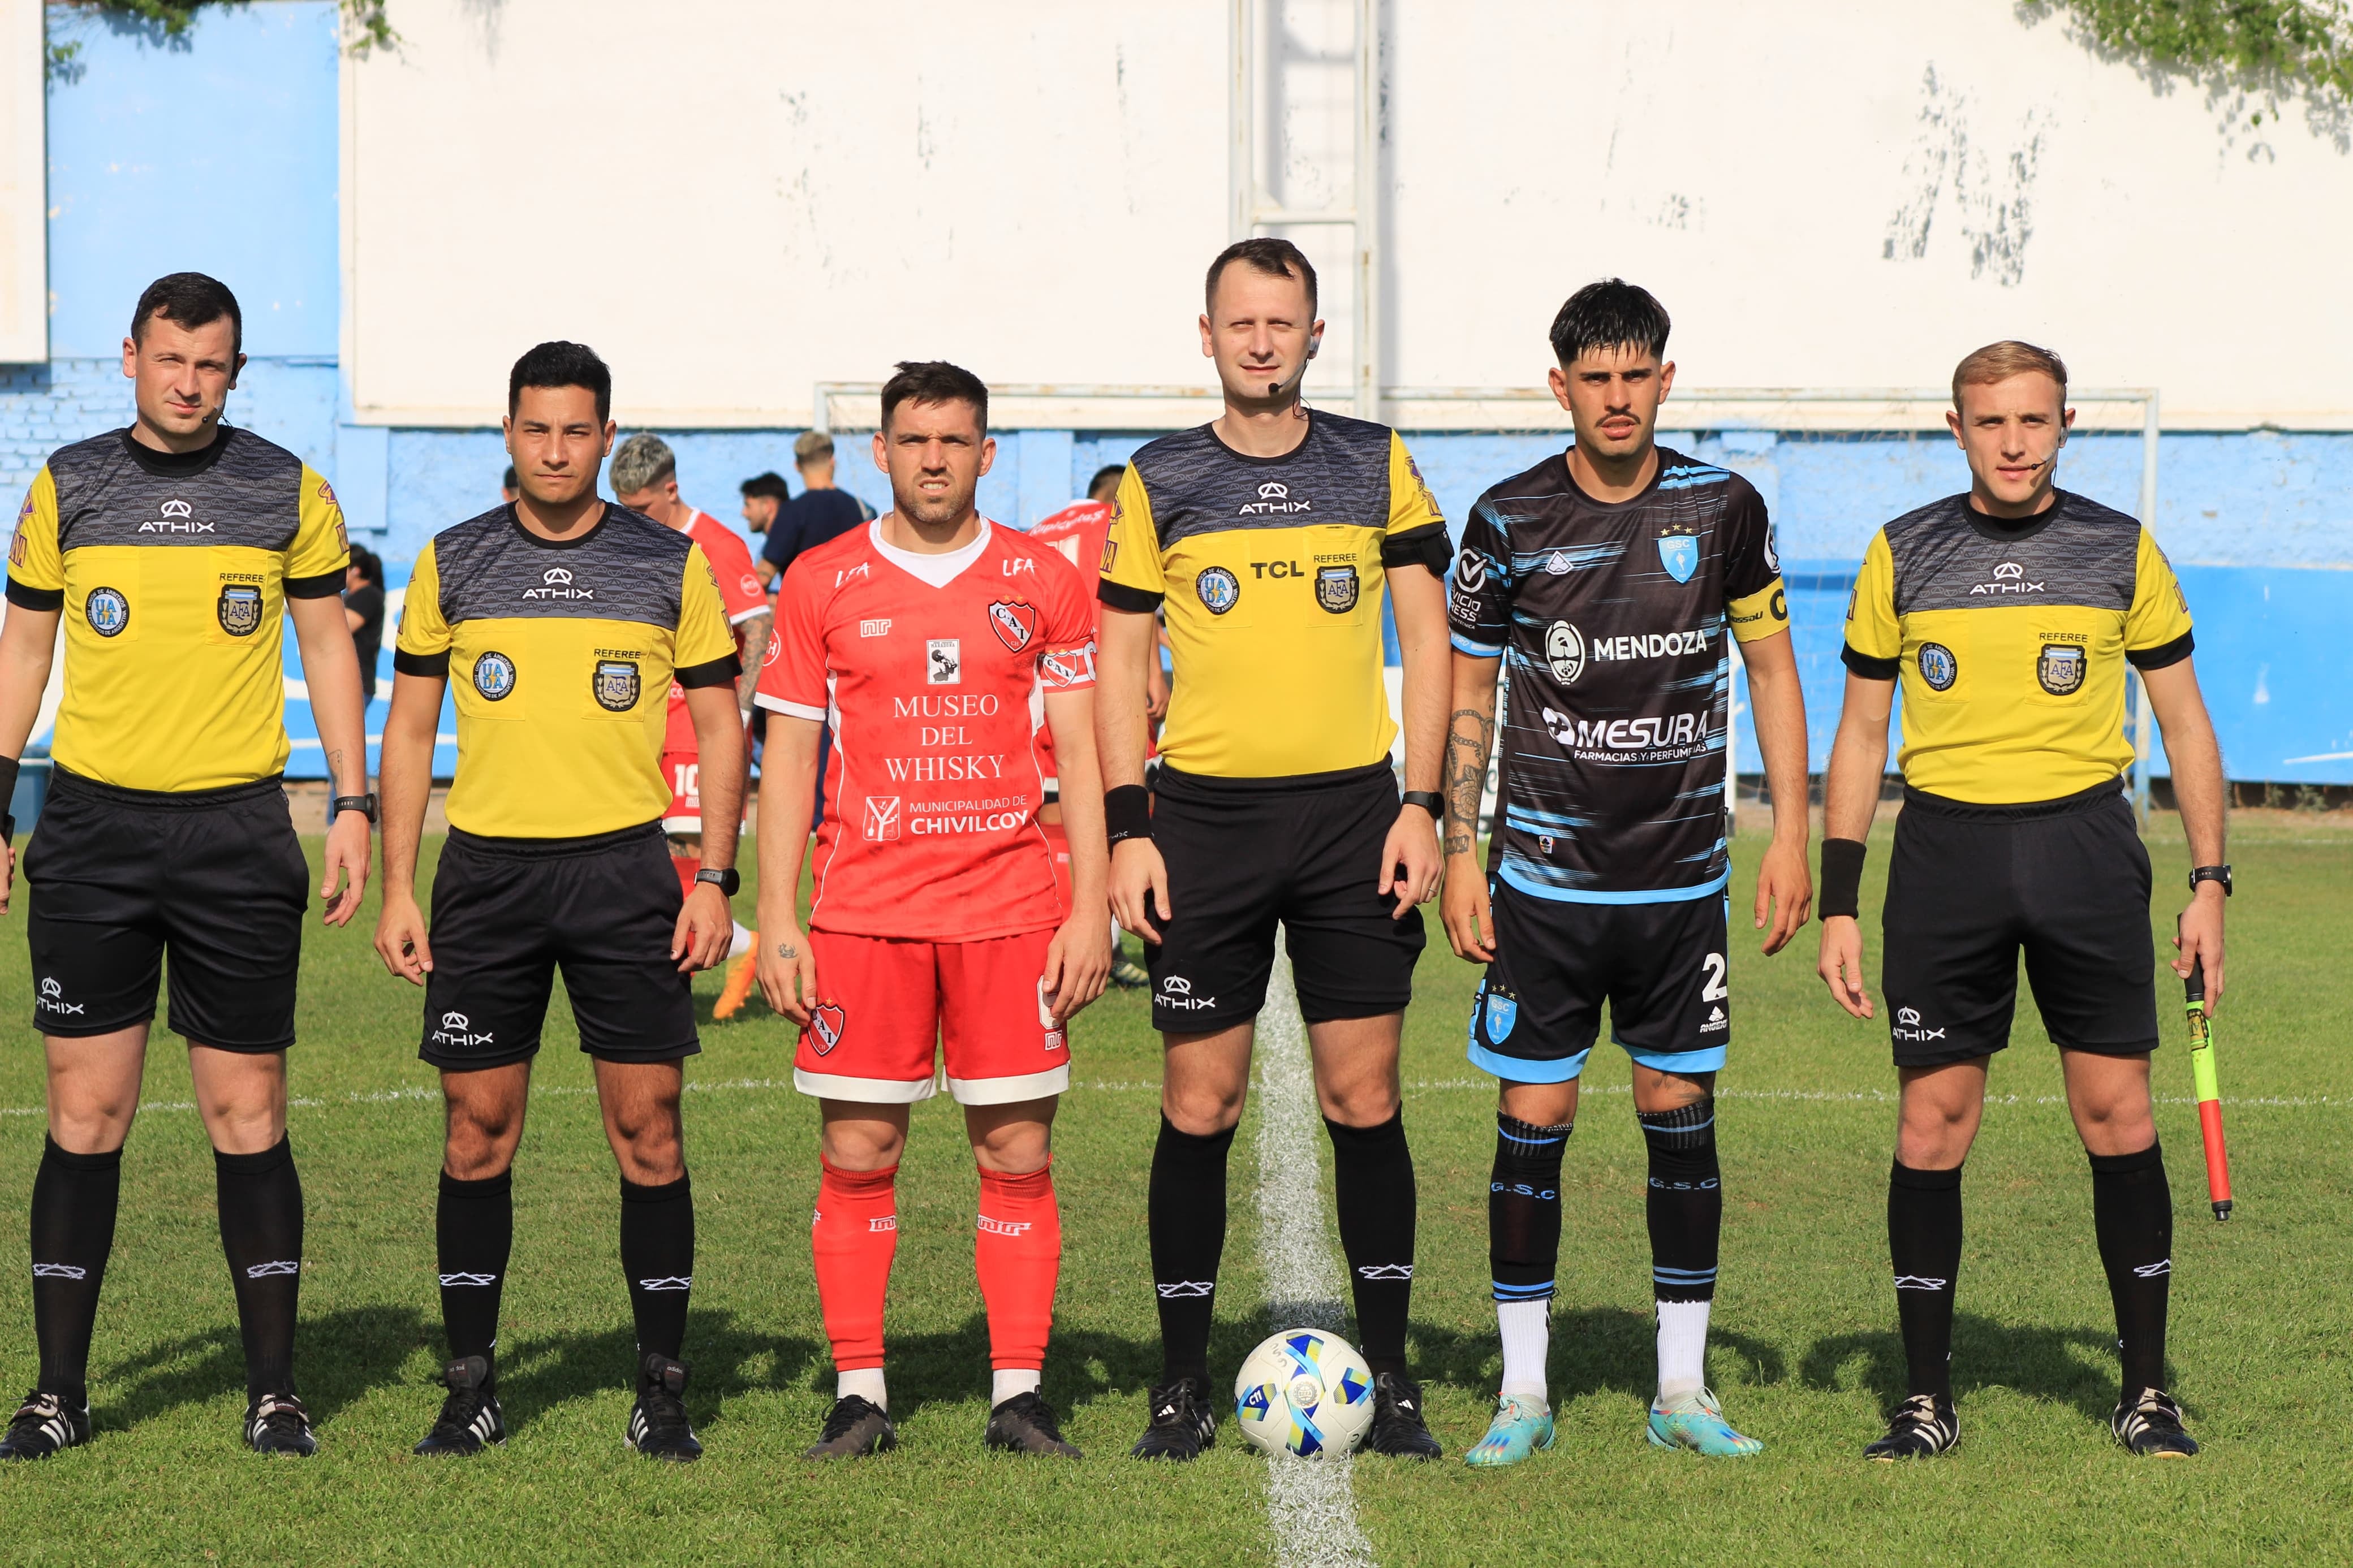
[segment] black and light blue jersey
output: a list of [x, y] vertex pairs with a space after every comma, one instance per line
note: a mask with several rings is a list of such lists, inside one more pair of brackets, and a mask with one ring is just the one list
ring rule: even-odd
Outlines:
[[1448, 586], [1452, 644], [1461, 654], [1505, 660], [1495, 873], [1532, 897], [1575, 902], [1654, 902], [1708, 896], [1728, 881], [1724, 789], [1729, 659], [1726, 633], [1748, 642], [1787, 631], [1788, 613], [1767, 511], [1757, 491], [1738, 475], [1661, 447], [1654, 481], [1633, 500], [1604, 504], [1583, 494], [1560, 455], [1488, 489], [1472, 507]]

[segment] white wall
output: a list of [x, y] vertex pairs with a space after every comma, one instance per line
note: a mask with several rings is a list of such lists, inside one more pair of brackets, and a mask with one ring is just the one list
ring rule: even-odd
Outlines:
[[42, 362], [48, 358], [47, 255], [44, 7], [40, 0], [0, 0], [0, 363]]
[[[1215, 0], [1028, 0], [1021, 6], [881, 0], [860, 5], [615, 0], [404, 0], [404, 50], [345, 67], [346, 361], [363, 422], [476, 424], [500, 412], [506, 365], [539, 337], [578, 336], [614, 361], [625, 421], [786, 426], [807, 419], [817, 380], [879, 381], [899, 357], [954, 356], [994, 381], [1208, 384], [1192, 330], [1200, 268], [1227, 237], [1228, 7]], [[1998, 336], [2029, 336], [2063, 351], [2082, 384], [2160, 386], [2169, 426], [2353, 428], [2353, 318], [2345, 281], [2353, 244], [2353, 156], [2295, 113], [2252, 128], [2189, 87], [2167, 92], [2006, 0], [1604, 3], [1599, 0], [1390, 0], [1385, 383], [1409, 385], [1534, 385], [1546, 367], [1548, 320], [1571, 288], [1609, 271], [1646, 282], [1670, 305], [1684, 386], [1936, 385], [1962, 352]], [[1063, 404], [1003, 409], [997, 422], [1139, 426], [1199, 416], [1186, 406]], [[1417, 405], [1395, 411], [1414, 425], [1494, 423], [1494, 412]]]

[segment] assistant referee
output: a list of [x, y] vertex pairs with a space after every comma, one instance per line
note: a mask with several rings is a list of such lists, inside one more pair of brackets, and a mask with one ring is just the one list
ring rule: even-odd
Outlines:
[[[1223, 416], [1143, 447], [1122, 479], [1103, 562], [1098, 730], [1107, 799], [1113, 912], [1146, 942], [1155, 1022], [1166, 1043], [1162, 1125], [1154, 1156], [1148, 1213], [1166, 1364], [1135, 1457], [1189, 1460], [1215, 1436], [1207, 1350], [1224, 1231], [1226, 1162], [1247, 1089], [1254, 1026], [1270, 978], [1277, 923], [1283, 926], [1333, 1152], [1339, 1230], [1377, 1403], [1369, 1448], [1421, 1458], [1438, 1454], [1404, 1358], [1417, 1200], [1397, 1078], [1402, 1016], [1424, 936], [1418, 907], [1437, 886], [1439, 776], [1450, 664], [1443, 580], [1451, 557], [1443, 521], [1398, 435], [1387, 426], [1305, 408], [1299, 391], [1321, 334], [1314, 269], [1288, 241], [1258, 237], [1230, 246], [1208, 268], [1200, 338], [1224, 387]], [[1176, 670], [1155, 800], [1143, 787], [1149, 670], [1163, 603]], [[1384, 686], [1382, 610], [1390, 595], [1404, 658], [1406, 795], [1402, 805], [1388, 757], [1396, 734]]]
[[48, 1072], [48, 1137], [33, 1190], [30, 1240], [39, 1378], [0, 1439], [0, 1458], [39, 1458], [91, 1438], [85, 1378], [95, 1313], [116, 1221], [122, 1148], [137, 1108], [163, 960], [170, 952], [168, 1026], [187, 1038], [195, 1100], [216, 1153], [220, 1229], [235, 1290], [248, 1372], [247, 1446], [265, 1453], [311, 1455], [316, 1446], [291, 1374], [303, 1229], [302, 1195], [286, 1131], [286, 1051], [294, 1041], [297, 974], [310, 877], [281, 786], [290, 746], [284, 726], [283, 623], [291, 618], [334, 796], [325, 853], [325, 921], [341, 925], [356, 910], [368, 870], [370, 818], [360, 669], [340, 598], [349, 555], [344, 521], [328, 483], [291, 453], [222, 419], [244, 362], [237, 300], [214, 278], [185, 272], [160, 279], [141, 295], [121, 354], [137, 407], [133, 425], [58, 450], [32, 483], [10, 548], [5, 627], [0, 634], [0, 801], [11, 792], [65, 622], [64, 693], [55, 727], [53, 786], [26, 856], [36, 1028], [43, 1036]]
[[2162, 731], [2191, 860], [2190, 900], [2179, 919], [2177, 974], [2202, 965], [2211, 999], [2223, 991], [2223, 902], [2229, 892], [2221, 756], [2193, 670], [2190, 616], [2171, 568], [2143, 524], [2053, 483], [2072, 418], [2061, 358], [2034, 345], [2007, 341], [1976, 351], [1955, 370], [1949, 424], [1968, 461], [1971, 489], [1890, 521], [1867, 547], [1846, 623], [1844, 708], [1827, 776], [1820, 972], [1838, 1003], [1858, 1019], [1875, 1016], [1862, 983], [1858, 883], [1884, 763], [1892, 695], [1902, 681], [1904, 795], [1885, 893], [1883, 986], [1902, 1094], [1887, 1224], [1908, 1380], [1907, 1398], [1866, 1458], [1888, 1460], [1943, 1454], [1959, 1438], [1949, 1364], [1961, 1238], [1961, 1169], [1981, 1120], [1989, 1061], [2010, 1039], [2021, 950], [2038, 1008], [2062, 1058], [2069, 1108], [2090, 1160], [2096, 1242], [2116, 1313], [2122, 1385], [2111, 1428], [2134, 1453], [2178, 1458], [2198, 1451], [2163, 1384], [2171, 1234], [2169, 1194], [2149, 1098], [2150, 1054], [2158, 1043], [2149, 930], [2151, 868], [2120, 783], [2135, 752], [2122, 732], [2126, 664], [2138, 670]]

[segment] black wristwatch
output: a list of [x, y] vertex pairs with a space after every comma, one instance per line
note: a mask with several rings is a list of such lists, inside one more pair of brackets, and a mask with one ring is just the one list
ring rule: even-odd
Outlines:
[[379, 796], [374, 793], [358, 795], [333, 797], [331, 801], [330, 822], [345, 811], [357, 811], [363, 814], [372, 825], [379, 821]]
[[2226, 864], [2195, 868], [2189, 875], [2189, 887], [2194, 895], [2200, 883], [2213, 880], [2221, 885], [2227, 900], [2232, 893], [2232, 867]]
[[1403, 805], [1419, 806], [1425, 810], [1434, 821], [1442, 820], [1444, 806], [1443, 797], [1440, 793], [1432, 791], [1405, 791], [1400, 798]]
[[693, 880], [698, 884], [716, 885], [725, 898], [733, 898], [739, 890], [741, 884], [740, 871], [732, 867], [724, 869], [704, 868], [697, 870]]

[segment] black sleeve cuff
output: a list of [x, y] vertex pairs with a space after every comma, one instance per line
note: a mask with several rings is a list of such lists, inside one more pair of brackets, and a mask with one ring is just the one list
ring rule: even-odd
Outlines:
[[283, 590], [287, 597], [297, 599], [314, 599], [337, 595], [343, 591], [346, 575], [342, 569], [333, 572], [308, 577], [287, 577], [283, 582]]
[[63, 589], [40, 589], [21, 584], [11, 576], [6, 585], [5, 597], [9, 604], [32, 611], [42, 612], [54, 612], [61, 610], [64, 600]]
[[396, 674], [447, 680], [451, 656], [446, 650], [437, 654], [421, 654], [396, 648], [393, 664]]
[[2127, 661], [2136, 668], [2146, 671], [2166, 668], [2189, 657], [2194, 649], [2192, 633], [2185, 631], [2179, 638], [2155, 647], [2126, 651]]
[[1098, 586], [1098, 598], [1101, 603], [1114, 609], [1134, 614], [1151, 614], [1159, 609], [1165, 595], [1102, 579]]
[[1848, 645], [1842, 645], [1841, 660], [1852, 673], [1862, 679], [1892, 682], [1898, 678], [1901, 666], [1900, 659], [1873, 658], [1863, 654]]
[[1400, 567], [1419, 563], [1425, 566], [1434, 574], [1442, 578], [1451, 566], [1452, 551], [1443, 525], [1432, 523], [1385, 536], [1382, 545], [1382, 560], [1385, 570], [1394, 571]]
[[673, 678], [681, 687], [691, 689], [733, 684], [742, 674], [741, 664], [736, 656], [731, 653], [703, 663], [674, 669]]

